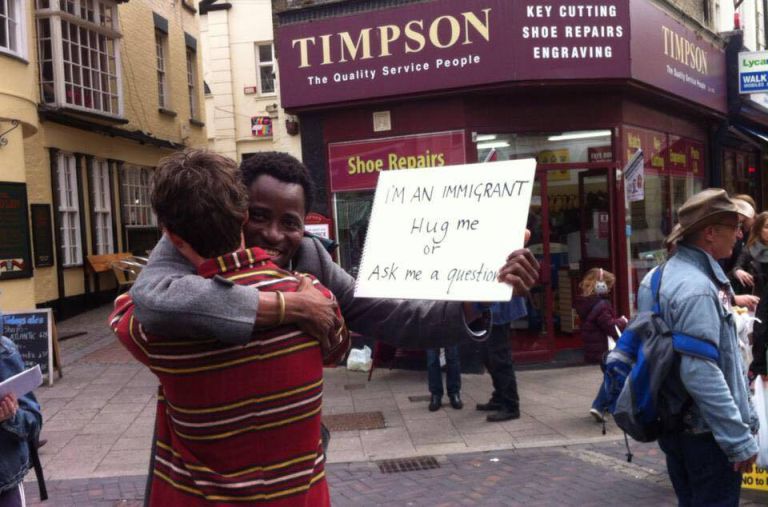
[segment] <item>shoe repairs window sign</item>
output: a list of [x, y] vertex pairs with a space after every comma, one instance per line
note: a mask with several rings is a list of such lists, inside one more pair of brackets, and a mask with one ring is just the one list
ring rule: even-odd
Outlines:
[[526, 159], [421, 169], [417, 171], [385, 171], [379, 174], [369, 227], [356, 284], [355, 297], [468, 301], [510, 301], [512, 294], [511, 286], [497, 282], [498, 271], [504, 264], [509, 253], [523, 247], [524, 237], [534, 180], [536, 160]]
[[455, 165], [466, 163], [466, 148], [464, 130], [451, 131], [381, 138], [329, 144], [329, 178], [332, 192], [375, 189], [379, 174], [384, 171], [407, 169], [417, 169]]

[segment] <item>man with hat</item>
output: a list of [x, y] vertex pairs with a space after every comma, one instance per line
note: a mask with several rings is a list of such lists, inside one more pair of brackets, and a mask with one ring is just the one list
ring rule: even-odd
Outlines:
[[[749, 471], [756, 458], [758, 447], [754, 437], [757, 427], [756, 419], [749, 397], [749, 390], [739, 350], [738, 339], [730, 311], [732, 290], [727, 277], [716, 260], [729, 257], [739, 235], [743, 209], [721, 189], [707, 189], [689, 198], [678, 210], [678, 224], [667, 239], [668, 244], [678, 243], [676, 253], [666, 262], [659, 292], [661, 315], [672, 331], [696, 337], [718, 349], [719, 361], [715, 362], [688, 354], [680, 354], [679, 375], [692, 400], [684, 416], [686, 431], [666, 435], [659, 438], [659, 446], [666, 454], [668, 471], [680, 505], [738, 505], [742, 472]], [[653, 300], [649, 275], [642, 281], [638, 294], [638, 311], [651, 311]]]

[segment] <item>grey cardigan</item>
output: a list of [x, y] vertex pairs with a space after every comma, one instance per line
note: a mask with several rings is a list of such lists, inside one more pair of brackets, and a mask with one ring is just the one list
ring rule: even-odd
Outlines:
[[[131, 290], [136, 315], [149, 332], [174, 337], [215, 337], [220, 340], [232, 343], [245, 343], [251, 339], [258, 307], [257, 289], [235, 285], [223, 278], [205, 279], [197, 275], [194, 267], [179, 253], [164, 235], [151, 254], [149, 263], [144, 269]], [[490, 319], [483, 319], [484, 329], [471, 330], [465, 322], [462, 303], [450, 302], [354, 298], [354, 278], [335, 263], [317, 239], [305, 236], [293, 261], [293, 270], [314, 275], [336, 296], [349, 330], [378, 339], [395, 346], [419, 349], [449, 346], [464, 340], [486, 335], [490, 326]]]

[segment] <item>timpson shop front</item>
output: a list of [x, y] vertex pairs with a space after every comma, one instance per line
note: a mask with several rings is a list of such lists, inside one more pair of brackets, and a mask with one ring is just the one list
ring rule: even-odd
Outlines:
[[[514, 323], [513, 350], [517, 361], [550, 361], [562, 350], [578, 350], [582, 345], [572, 304], [582, 272], [599, 266], [617, 275], [618, 282], [612, 298], [618, 313], [630, 315], [638, 282], [665, 254], [663, 240], [676, 221], [676, 209], [690, 196], [711, 183], [711, 174], [721, 169], [710, 153], [726, 114], [725, 56], [722, 41], [695, 22], [648, 0], [617, 0], [578, 4], [565, 1], [439, 0], [419, 2], [339, 2], [278, 12], [278, 57], [283, 106], [300, 118], [304, 162], [309, 166], [321, 192], [314, 211], [331, 218], [331, 230], [340, 244], [338, 262], [355, 275], [363, 248], [376, 180], [382, 171], [534, 157], [539, 161], [528, 224], [533, 234], [529, 245], [542, 263], [541, 283], [528, 298], [528, 316]], [[624, 168], [639, 148], [645, 159], [630, 181], [625, 181]], [[467, 244], [467, 256], [471, 259], [473, 246]]]

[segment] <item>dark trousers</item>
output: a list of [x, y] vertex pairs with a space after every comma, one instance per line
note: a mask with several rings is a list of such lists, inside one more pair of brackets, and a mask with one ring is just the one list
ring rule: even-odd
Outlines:
[[[458, 346], [445, 347], [446, 375], [446, 388], [448, 395], [459, 394], [461, 387], [459, 352]], [[444, 395], [441, 370], [439, 359], [440, 354], [438, 349], [428, 349], [426, 352], [427, 360], [428, 382], [429, 390], [431, 394], [440, 396]]]
[[519, 409], [519, 399], [516, 379], [510, 346], [510, 332], [509, 323], [497, 326], [493, 326], [488, 340], [480, 344], [482, 362], [491, 376], [494, 390], [490, 401], [500, 403], [507, 409]]
[[716, 442], [711, 433], [696, 435], [688, 433], [678, 433], [661, 437], [658, 444], [666, 456], [668, 472], [681, 507], [696, 506], [738, 507], [739, 502], [742, 474], [734, 471], [733, 465]]

